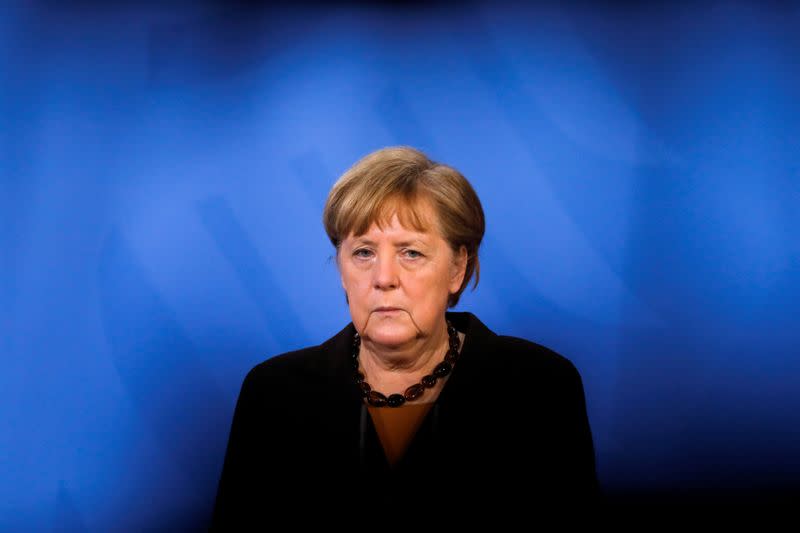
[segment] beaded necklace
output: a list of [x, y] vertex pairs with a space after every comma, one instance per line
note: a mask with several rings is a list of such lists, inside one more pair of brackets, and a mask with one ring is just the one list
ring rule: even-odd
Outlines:
[[360, 389], [362, 397], [366, 397], [369, 404], [376, 407], [400, 407], [407, 401], [412, 401], [418, 398], [424, 393], [425, 389], [434, 387], [438, 379], [443, 378], [451, 372], [455, 363], [459, 356], [460, 339], [455, 328], [449, 320], [446, 320], [449, 339], [449, 347], [444, 359], [434, 369], [431, 374], [424, 376], [420, 382], [407, 388], [403, 394], [395, 393], [388, 396], [372, 389], [366, 381], [363, 373], [359, 371], [360, 336], [357, 331], [354, 335], [352, 357], [355, 383]]

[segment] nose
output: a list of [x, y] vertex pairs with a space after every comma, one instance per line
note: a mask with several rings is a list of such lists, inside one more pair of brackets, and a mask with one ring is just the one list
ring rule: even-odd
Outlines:
[[378, 289], [387, 289], [396, 288], [399, 282], [397, 270], [397, 265], [394, 259], [391, 255], [384, 255], [378, 257], [375, 264], [374, 277], [374, 286]]

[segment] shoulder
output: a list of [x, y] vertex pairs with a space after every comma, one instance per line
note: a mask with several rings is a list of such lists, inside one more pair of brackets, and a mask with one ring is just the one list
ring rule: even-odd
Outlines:
[[523, 338], [498, 335], [496, 342], [509, 357], [504, 365], [506, 398], [516, 398], [523, 409], [528, 410], [532, 406], [538, 406], [542, 409], [536, 412], [543, 420], [558, 420], [558, 425], [567, 420], [575, 420], [574, 416], [585, 416], [585, 394], [583, 380], [576, 366], [572, 360], [551, 348]]
[[508, 359], [505, 363], [523, 370], [527, 376], [538, 376], [546, 380], [569, 381], [580, 380], [580, 375], [574, 363], [566, 356], [544, 345], [524, 338], [506, 335], [498, 335], [494, 338], [497, 345], [497, 353], [505, 354]]
[[254, 365], [247, 373], [244, 379], [242, 387], [261, 388], [265, 385], [280, 386], [285, 386], [298, 379], [304, 379], [319, 372], [321, 347], [316, 345], [285, 352], [274, 355]]

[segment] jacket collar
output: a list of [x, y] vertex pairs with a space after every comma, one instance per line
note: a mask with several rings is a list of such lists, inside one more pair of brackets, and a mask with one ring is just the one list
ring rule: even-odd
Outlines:
[[[482, 358], [492, 351], [487, 349], [498, 336], [470, 311], [446, 311], [445, 315], [458, 331], [465, 333], [464, 345], [447, 383], [436, 400], [440, 403], [447, 403], [448, 399], [464, 389], [475, 391], [470, 385], [486, 377], [485, 370], [480, 364]], [[353, 338], [356, 330], [351, 320], [341, 331], [318, 346], [326, 359], [328, 376], [337, 388], [344, 387], [353, 401], [362, 402], [360, 392], [353, 381], [352, 354]]]

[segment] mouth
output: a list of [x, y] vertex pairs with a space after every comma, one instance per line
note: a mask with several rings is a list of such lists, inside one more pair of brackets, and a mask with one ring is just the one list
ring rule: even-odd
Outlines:
[[401, 310], [400, 308], [392, 307], [380, 307], [375, 310], [377, 312], [387, 313], [396, 312]]

